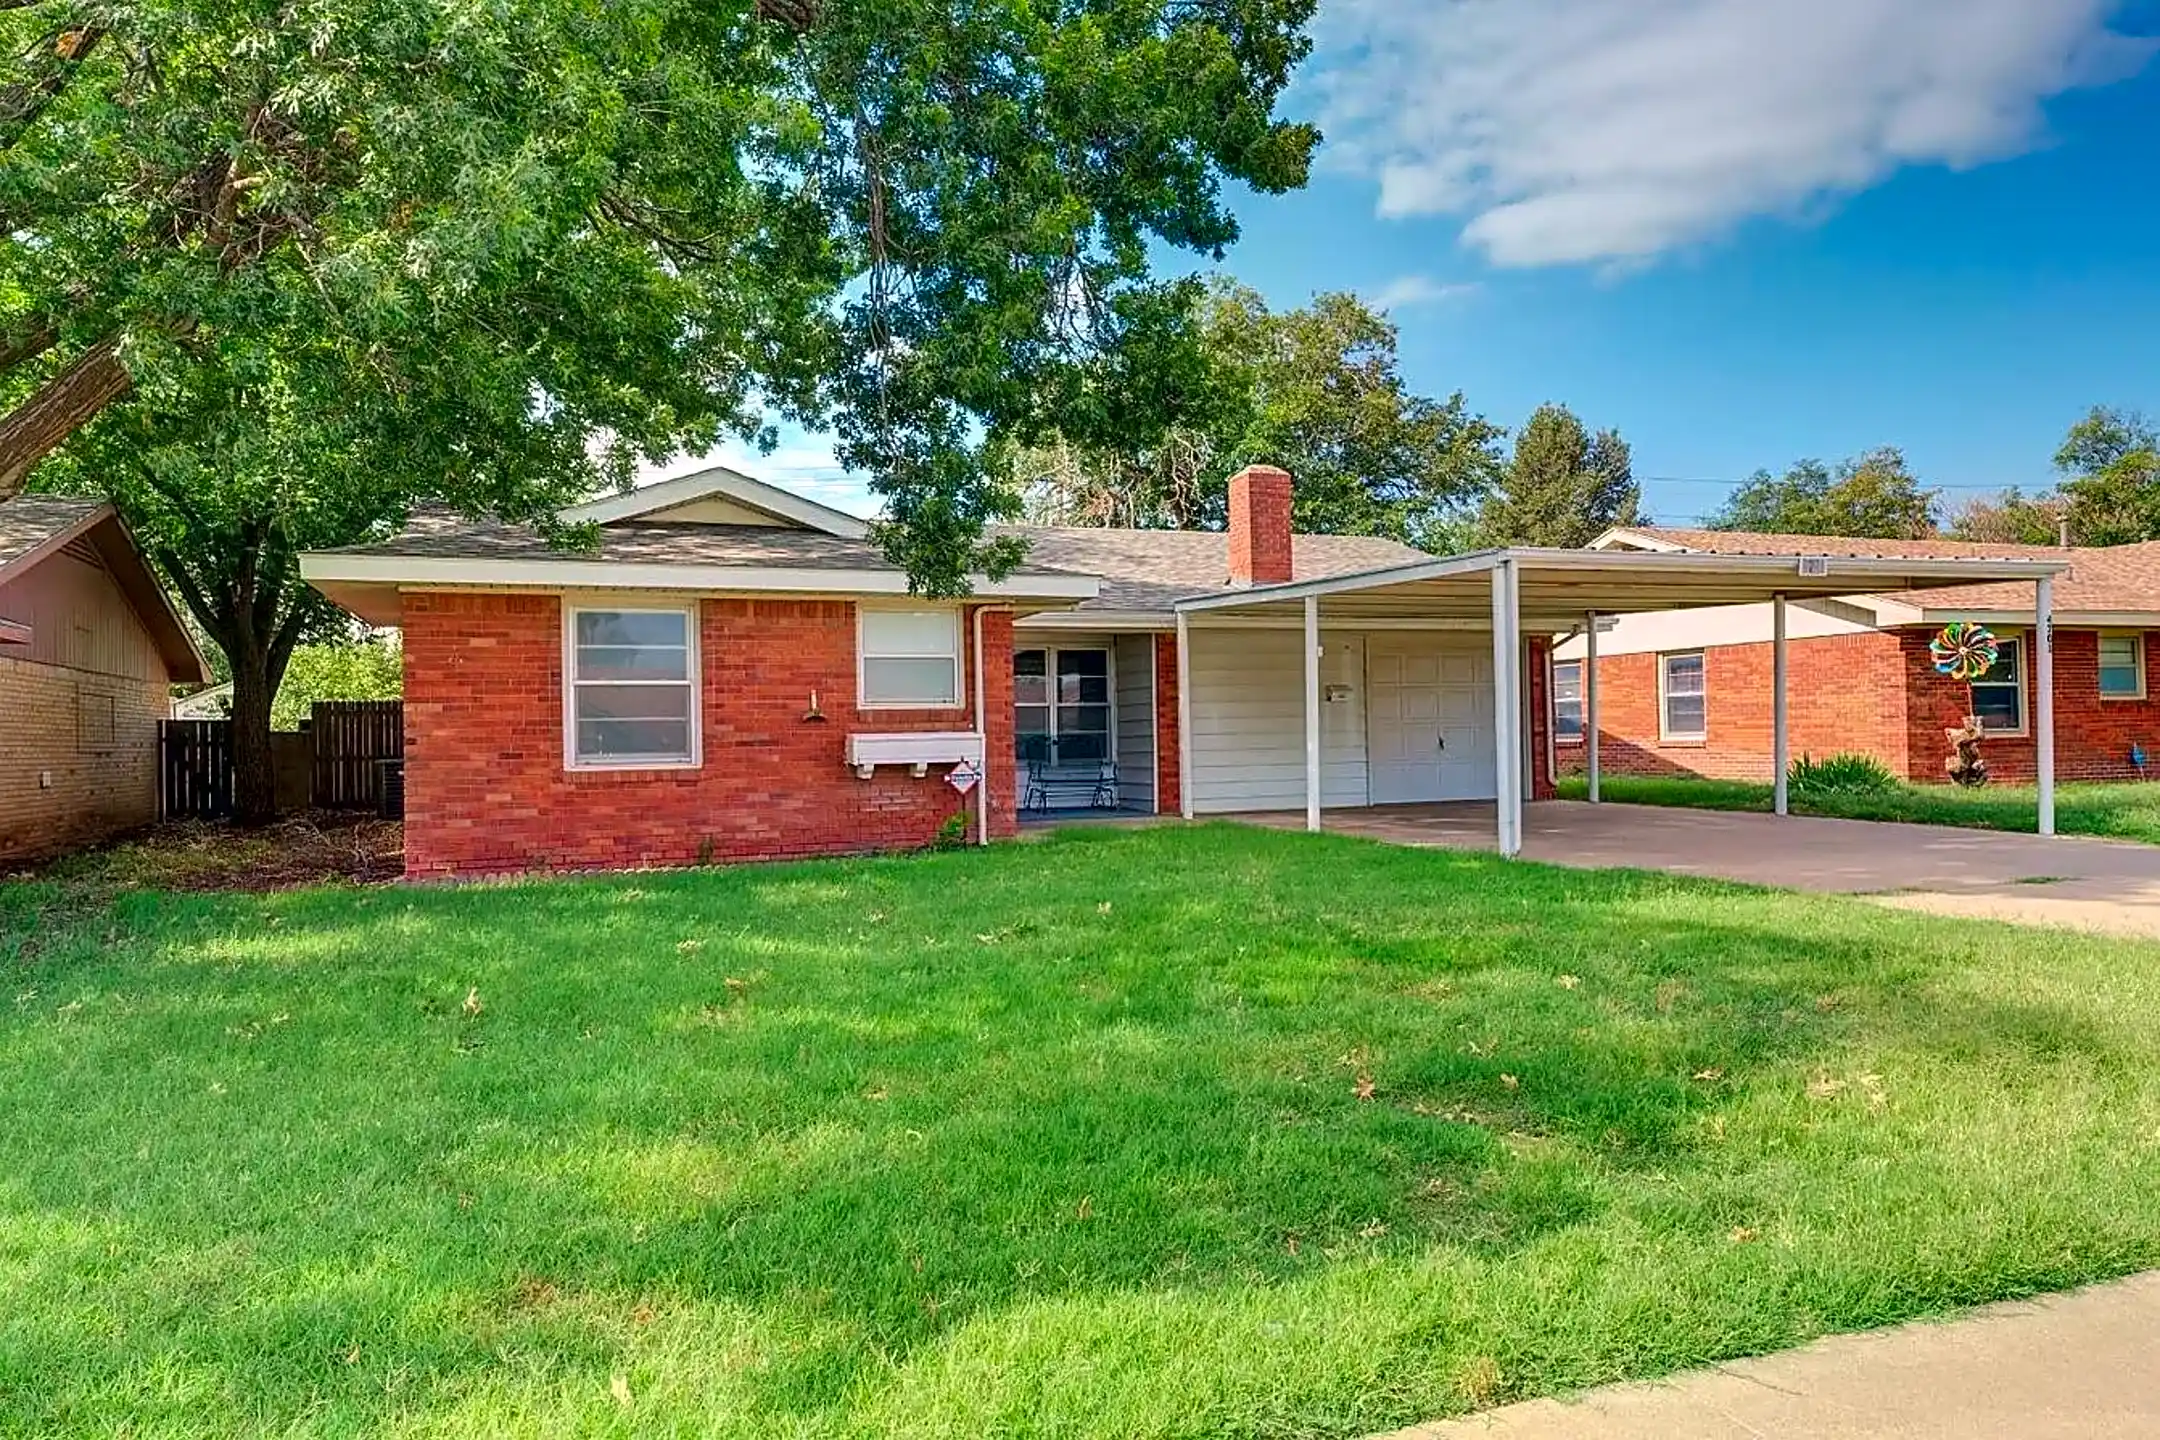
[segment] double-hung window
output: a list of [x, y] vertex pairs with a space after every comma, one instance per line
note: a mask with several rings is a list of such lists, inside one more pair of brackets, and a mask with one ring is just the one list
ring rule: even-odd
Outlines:
[[2144, 663], [2145, 641], [2142, 632], [2125, 634], [2101, 634], [2098, 643], [2098, 692], [2102, 699], [2142, 700], [2146, 694]]
[[654, 768], [695, 766], [698, 757], [696, 624], [694, 606], [642, 607], [578, 607], [570, 608], [566, 652], [566, 762], [573, 768]]
[[859, 704], [864, 708], [945, 708], [959, 705], [962, 667], [959, 612], [955, 609], [905, 610], [864, 607], [860, 612]]
[[1970, 684], [1973, 712], [1986, 733], [2021, 734], [2026, 730], [2027, 705], [2024, 691], [2023, 636], [2003, 636], [1998, 639], [1998, 657], [1984, 677]]
[[1706, 674], [1704, 653], [1695, 651], [1660, 656], [1661, 740], [1691, 742], [1706, 738]]
[[1581, 742], [1584, 736], [1585, 718], [1583, 680], [1585, 662], [1581, 660], [1553, 661], [1552, 670], [1552, 702], [1554, 737], [1557, 743], [1570, 744]]

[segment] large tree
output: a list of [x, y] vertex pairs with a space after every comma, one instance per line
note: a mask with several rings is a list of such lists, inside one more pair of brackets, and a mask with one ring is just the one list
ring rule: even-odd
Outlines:
[[[567, 459], [582, 483], [625, 478], [634, 462], [762, 426], [762, 407], [838, 431], [844, 461], [868, 471], [888, 502], [887, 546], [926, 591], [963, 590], [971, 569], [1018, 558], [980, 545], [980, 523], [1006, 503], [982, 473], [977, 440], [1061, 427], [1097, 444], [1158, 423], [1149, 382], [1184, 351], [1191, 289], [1152, 278], [1148, 251], [1158, 243], [1217, 255], [1238, 233], [1219, 192], [1225, 179], [1270, 192], [1303, 183], [1316, 133], [1275, 119], [1274, 103], [1302, 54], [1313, 0], [610, 0], [601, 6], [518, 0], [477, 7], [454, 0], [11, 0], [0, 7], [0, 52], [20, 56], [14, 83], [0, 87], [0, 496], [105, 409], [216, 369], [238, 387], [295, 335], [323, 336], [347, 352], [349, 394], [469, 394], [457, 423], [572, 423], [597, 444]], [[477, 347], [486, 363], [453, 377]]]
[[1512, 457], [1497, 486], [1484, 502], [1478, 521], [1478, 538], [1485, 544], [1580, 548], [1613, 526], [1641, 524], [1639, 487], [1632, 477], [1631, 448], [1615, 429], [1590, 433], [1579, 418], [1565, 406], [1548, 403], [1538, 408], [1517, 434]]
[[950, 595], [1019, 558], [980, 534], [1012, 501], [986, 477], [978, 448], [1061, 427], [1093, 446], [1158, 432], [1201, 365], [1191, 332], [1196, 283], [1154, 279], [1147, 255], [1159, 243], [1218, 255], [1238, 232], [1218, 193], [1226, 178], [1269, 192], [1303, 183], [1315, 133], [1274, 119], [1313, 0], [1105, 0], [1055, 8], [1030, 0], [610, 0], [602, 6], [547, 0], [239, 0], [0, 0], [0, 50], [23, 58], [0, 97], [0, 496], [54, 455], [40, 482], [111, 493], [233, 665], [242, 816], [268, 813], [268, 707], [293, 648], [324, 621], [293, 563], [299, 549], [365, 539], [426, 500], [543, 524], [560, 504], [729, 432], [765, 436], [773, 416], [829, 426], [888, 501], [884, 543], [922, 591]]
[[2160, 435], [2140, 412], [2096, 407], [2072, 428], [2055, 457], [2073, 537], [2078, 544], [2100, 546], [2133, 543], [2160, 538]]
[[1415, 392], [1401, 374], [1394, 323], [1351, 293], [1320, 294], [1308, 306], [1276, 312], [1252, 289], [1218, 280], [1198, 306], [1199, 363], [1158, 368], [1181, 379], [1175, 405], [1157, 409], [1183, 417], [1140, 445], [1091, 445], [1067, 432], [1019, 452], [1011, 464], [1035, 518], [1055, 523], [1112, 524], [1190, 528], [1224, 522], [1228, 476], [1248, 463], [1277, 464], [1292, 473], [1294, 520], [1302, 530], [1324, 533], [1384, 535], [1415, 544], [1440, 544], [1497, 474], [1500, 428], [1471, 412], [1459, 391], [1442, 401]]
[[1817, 460], [1801, 460], [1779, 477], [1761, 470], [1735, 490], [1707, 523], [1713, 529], [1854, 537], [1917, 538], [1935, 534], [1939, 492], [1923, 488], [1897, 447], [1882, 447], [1841, 463], [1834, 470]]
[[1953, 539], [1978, 542], [2038, 545], [2057, 545], [2068, 517], [2068, 501], [2058, 492], [2029, 493], [2012, 486], [1996, 496], [1971, 498], [1957, 506], [1945, 531]]

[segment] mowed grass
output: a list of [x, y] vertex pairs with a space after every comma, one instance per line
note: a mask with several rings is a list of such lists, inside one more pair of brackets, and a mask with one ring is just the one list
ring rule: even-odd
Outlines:
[[1346, 1436], [1497, 1402], [1647, 1374], [2160, 1264], [2160, 949], [2113, 940], [1929, 919], [1836, 900], [1220, 826], [1071, 834], [982, 853], [459, 889], [324, 889], [238, 898], [0, 886], [0, 1431], [127, 1435]]
[[[2033, 786], [1993, 785], [1970, 790], [1947, 785], [1905, 785], [1880, 794], [1791, 793], [1793, 813], [1876, 821], [1898, 821], [2033, 833], [2037, 828], [2037, 793]], [[2079, 834], [2160, 844], [2160, 783], [2066, 783], [2057, 788], [2058, 831]], [[1605, 776], [1600, 784], [1603, 798], [1613, 802], [1768, 813], [1773, 805], [1771, 784], [1678, 777]], [[1561, 798], [1584, 799], [1587, 781], [1577, 776], [1560, 779]]]

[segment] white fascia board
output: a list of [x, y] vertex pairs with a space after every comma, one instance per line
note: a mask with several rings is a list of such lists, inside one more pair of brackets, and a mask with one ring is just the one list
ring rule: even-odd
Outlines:
[[1122, 611], [1069, 609], [1052, 612], [1040, 612], [1016, 618], [1015, 625], [1017, 629], [1134, 633], [1169, 632], [1175, 629], [1175, 613], [1168, 611]]
[[[2125, 630], [2160, 629], [2160, 612], [2140, 611], [2082, 611], [2057, 608], [2052, 614], [2056, 629], [2118, 629]], [[1914, 619], [1905, 623], [1931, 626], [1958, 620], [2001, 626], [2031, 626], [2035, 620], [2035, 610], [1972, 610], [1927, 609], [1913, 611]]]
[[1175, 612], [1190, 614], [1245, 607], [1257, 603], [1273, 603], [1442, 578], [1488, 570], [1509, 552], [1493, 550], [1300, 582], [1296, 581], [1197, 596], [1175, 602]]
[[[496, 560], [325, 552], [311, 552], [301, 556], [301, 575], [307, 581], [385, 584], [411, 588], [648, 590], [686, 592], [910, 595], [906, 575], [900, 571], [637, 563], [572, 560]], [[1100, 583], [1090, 576], [1017, 573], [997, 582], [978, 578], [970, 598], [1067, 601], [1094, 599]]]
[[869, 534], [868, 522], [726, 467], [715, 467], [562, 510], [558, 517], [566, 523], [608, 523], [628, 520], [718, 496], [809, 529], [843, 538], [864, 539]]

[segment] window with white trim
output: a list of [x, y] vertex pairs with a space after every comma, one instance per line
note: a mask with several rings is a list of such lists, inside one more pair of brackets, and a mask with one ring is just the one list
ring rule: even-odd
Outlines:
[[1973, 711], [1985, 732], [2003, 734], [2025, 733], [2028, 710], [2026, 699], [2022, 636], [2000, 636], [1997, 641], [1998, 657], [1984, 677], [1971, 683], [1970, 688]]
[[1566, 744], [1580, 743], [1584, 737], [1585, 717], [1582, 660], [1555, 660], [1552, 665], [1552, 705], [1554, 738], [1557, 743]]
[[574, 768], [680, 767], [697, 763], [697, 657], [693, 607], [640, 608], [571, 608], [566, 659], [566, 756]]
[[2143, 699], [2146, 694], [2144, 637], [2142, 633], [2100, 634], [2098, 661], [2098, 691], [2102, 699]]
[[939, 708], [959, 705], [962, 667], [960, 615], [956, 609], [900, 610], [865, 607], [860, 612], [859, 704], [865, 708]]
[[1706, 737], [1706, 671], [1703, 651], [1665, 654], [1660, 659], [1660, 702], [1661, 738], [1667, 741], [1699, 741]]

